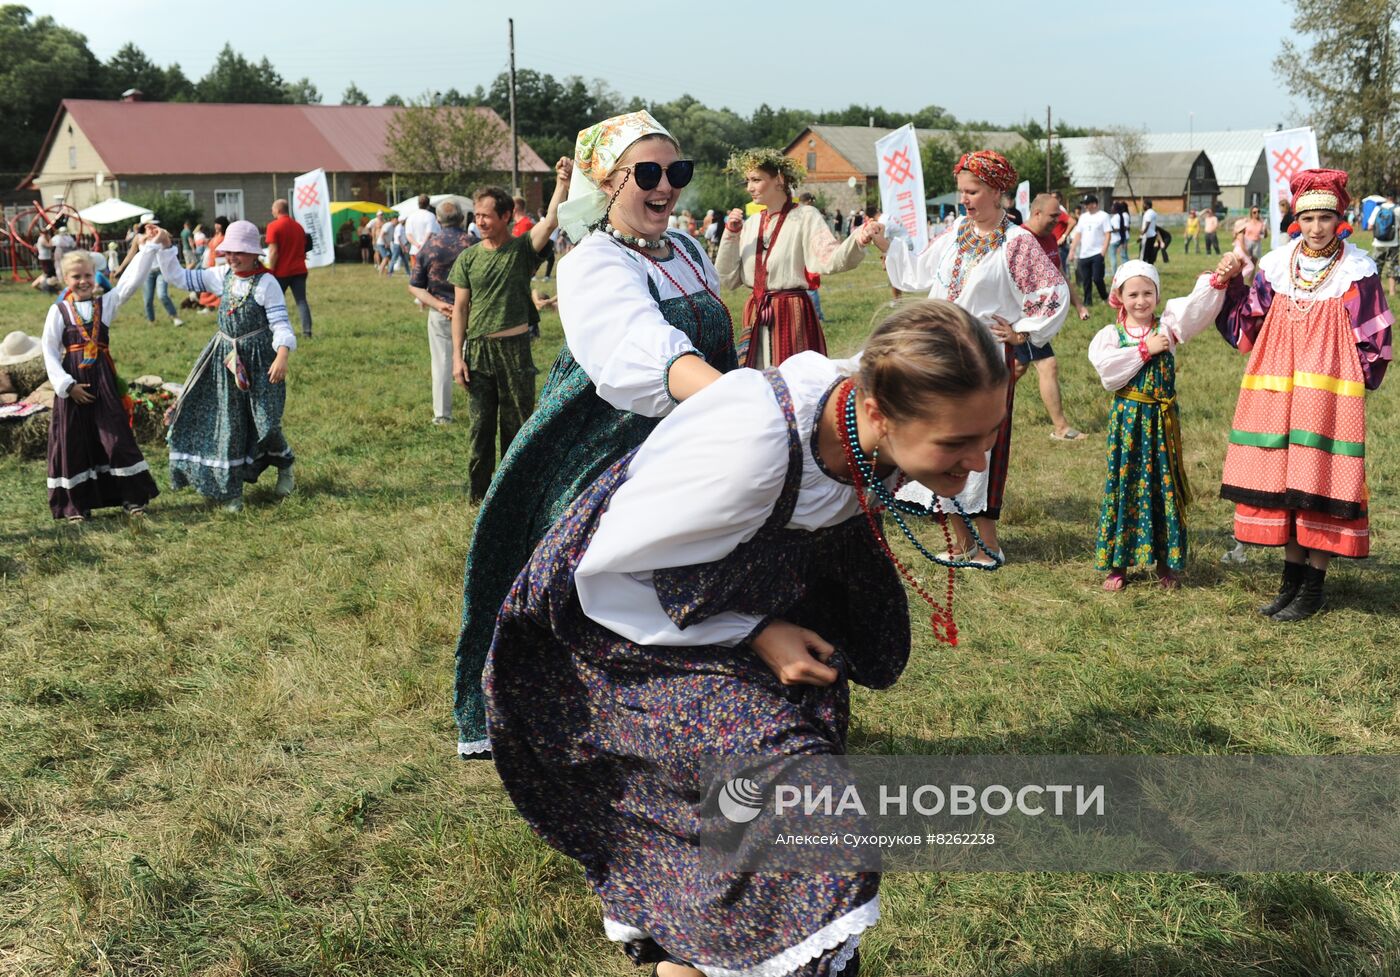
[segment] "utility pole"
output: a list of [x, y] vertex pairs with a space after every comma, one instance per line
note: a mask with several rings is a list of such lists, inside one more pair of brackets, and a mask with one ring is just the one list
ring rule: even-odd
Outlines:
[[1047, 105], [1046, 140], [1046, 168], [1045, 191], [1049, 193], [1052, 189], [1050, 185], [1051, 179], [1051, 145], [1052, 141], [1051, 126], [1051, 107]]
[[508, 18], [509, 32], [509, 98], [512, 153], [512, 194], [517, 196], [521, 194], [519, 175], [519, 149], [516, 110], [516, 81], [514, 35], [513, 18]]

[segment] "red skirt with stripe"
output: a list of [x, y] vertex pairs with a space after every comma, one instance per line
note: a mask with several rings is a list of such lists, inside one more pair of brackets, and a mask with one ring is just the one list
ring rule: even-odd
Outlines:
[[1364, 377], [1343, 298], [1323, 300], [1301, 308], [1288, 296], [1278, 293], [1270, 307], [1243, 377], [1222, 476], [1221, 497], [1236, 502], [1235, 535], [1244, 542], [1279, 546], [1294, 538], [1304, 547], [1357, 558], [1369, 554], [1366, 481]]
[[780, 364], [792, 355], [809, 350], [814, 350], [823, 354], [827, 351], [824, 333], [809, 294], [800, 288], [765, 292], [761, 300], [755, 301], [757, 293], [750, 296], [744, 308], [744, 329], [738, 348], [739, 359], [745, 367], [759, 369]]

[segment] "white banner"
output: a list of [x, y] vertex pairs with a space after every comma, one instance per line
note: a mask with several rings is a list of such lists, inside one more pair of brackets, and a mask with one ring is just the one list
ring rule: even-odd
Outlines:
[[914, 253], [921, 253], [928, 245], [928, 232], [925, 193], [920, 150], [913, 125], [907, 124], [875, 142], [883, 218], [888, 236], [903, 238]]
[[1312, 127], [1302, 127], [1269, 133], [1264, 140], [1265, 161], [1270, 182], [1270, 193], [1268, 213], [1264, 217], [1272, 235], [1272, 247], [1278, 248], [1288, 241], [1288, 235], [1279, 228], [1284, 211], [1280, 206], [1281, 202], [1291, 202], [1290, 180], [1297, 171], [1319, 167], [1316, 138]]
[[302, 226], [308, 235], [306, 261], [308, 268], [324, 267], [334, 263], [335, 259], [330, 209], [330, 194], [324, 170], [316, 169], [295, 178], [290, 204], [293, 218]]
[[1030, 189], [1030, 184], [1028, 180], [1024, 180], [1019, 183], [1016, 189], [1015, 200], [1015, 207], [1020, 212], [1022, 220], [1028, 220], [1030, 216], [1030, 204], [1031, 200]]

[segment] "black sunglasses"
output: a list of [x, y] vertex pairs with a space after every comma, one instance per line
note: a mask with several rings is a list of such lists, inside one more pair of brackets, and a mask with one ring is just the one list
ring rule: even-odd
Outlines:
[[671, 187], [678, 189], [685, 187], [694, 176], [694, 160], [678, 160], [663, 168], [658, 162], [645, 161], [632, 164], [631, 168], [636, 185], [641, 189], [649, 191], [657, 188], [664, 170]]

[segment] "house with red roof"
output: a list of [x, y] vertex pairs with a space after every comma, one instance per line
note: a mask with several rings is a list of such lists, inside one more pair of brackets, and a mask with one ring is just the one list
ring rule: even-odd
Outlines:
[[[386, 161], [388, 127], [400, 107], [193, 103], [67, 99], [61, 103], [34, 168], [21, 186], [37, 191], [45, 205], [60, 197], [79, 210], [105, 199], [145, 192], [184, 194], [209, 219], [218, 214], [266, 223], [274, 199], [289, 196], [296, 175], [318, 168], [325, 169], [333, 200], [392, 203], [418, 191], [408, 178], [400, 179]], [[521, 139], [519, 157], [522, 194], [533, 212], [542, 207], [543, 183], [554, 171]], [[500, 155], [497, 183], [509, 187], [511, 164], [508, 133]], [[462, 110], [487, 113], [506, 130], [498, 115], [487, 106]], [[463, 187], [459, 192], [469, 195], [475, 187]]]

